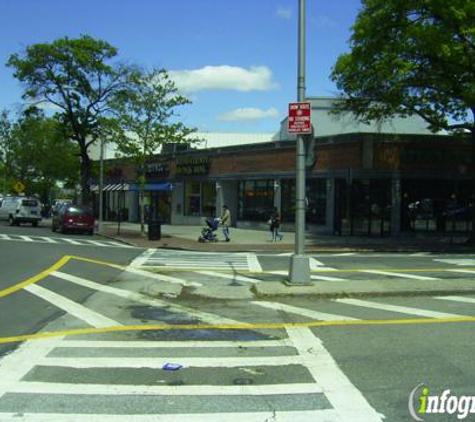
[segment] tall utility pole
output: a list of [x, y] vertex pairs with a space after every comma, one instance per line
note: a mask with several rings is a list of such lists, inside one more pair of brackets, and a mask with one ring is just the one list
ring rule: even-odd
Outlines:
[[100, 159], [99, 182], [99, 210], [98, 227], [98, 231], [100, 234], [103, 230], [103, 213], [104, 203], [103, 199], [104, 179], [104, 139], [101, 135], [100, 144]]
[[[304, 136], [300, 134], [297, 136], [296, 155], [296, 220], [295, 233], [296, 237], [295, 244], [295, 254], [291, 256], [289, 275], [289, 285], [306, 285], [311, 284], [309, 258], [304, 255], [305, 243], [305, 167], [305, 159]], [[305, 52], [305, 0], [299, 0], [298, 42], [298, 65], [297, 88], [297, 100], [299, 103], [305, 101], [305, 63], [306, 59]]]

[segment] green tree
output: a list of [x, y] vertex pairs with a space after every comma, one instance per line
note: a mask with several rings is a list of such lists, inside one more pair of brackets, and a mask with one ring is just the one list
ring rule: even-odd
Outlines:
[[60, 182], [67, 185], [75, 185], [78, 180], [79, 169], [77, 157], [78, 153], [78, 146], [66, 136], [62, 122], [54, 118], [47, 118], [39, 109], [29, 109], [12, 125], [11, 134], [8, 145], [10, 156], [10, 170], [15, 179], [22, 181], [25, 185], [29, 194], [38, 193], [44, 202], [48, 201], [51, 190]]
[[2, 191], [4, 196], [7, 192], [7, 186], [10, 185], [11, 180], [10, 167], [10, 156], [11, 124], [8, 111], [4, 109], [0, 114], [0, 169], [2, 176]]
[[58, 110], [57, 114], [63, 123], [68, 137], [76, 142], [79, 148], [80, 166], [80, 180], [83, 203], [91, 203], [90, 183], [91, 175], [91, 162], [88, 152], [89, 147], [101, 136], [101, 119], [108, 111], [108, 101], [112, 93], [122, 85], [125, 73], [124, 67], [110, 64], [111, 59], [117, 56], [117, 50], [106, 42], [85, 35], [76, 39], [62, 38], [49, 43], [41, 43], [28, 46], [23, 54], [12, 54], [6, 65], [14, 68], [14, 76], [25, 85], [23, 99], [38, 103], [44, 102], [54, 106]]
[[[468, 133], [472, 141], [472, 154], [475, 199], [475, 2], [463, 0], [365, 0], [352, 29], [349, 52], [340, 56], [335, 65], [331, 77], [342, 94], [341, 102], [335, 108], [336, 114], [351, 110], [360, 121], [381, 120], [395, 116], [419, 116], [427, 122], [429, 128], [434, 131], [443, 130]], [[475, 240], [475, 211], [473, 217], [472, 241]]]
[[117, 125], [116, 130], [118, 134], [115, 138], [120, 156], [132, 158], [137, 170], [137, 179], [139, 186], [139, 202], [141, 217], [141, 230], [144, 234], [144, 190], [146, 182], [145, 171], [147, 161], [166, 144], [174, 143], [189, 144], [194, 141], [189, 136], [195, 132], [195, 128], [188, 128], [178, 120], [177, 108], [190, 103], [188, 99], [178, 93], [176, 86], [165, 69], [153, 69], [148, 72], [134, 69], [130, 74], [126, 88], [116, 92], [112, 106], [115, 111]]

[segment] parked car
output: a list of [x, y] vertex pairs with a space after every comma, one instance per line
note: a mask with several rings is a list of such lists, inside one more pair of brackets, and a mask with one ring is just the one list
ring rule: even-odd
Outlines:
[[68, 231], [85, 232], [92, 236], [94, 229], [94, 220], [93, 211], [91, 207], [83, 205], [77, 205], [65, 203], [55, 210], [53, 211], [52, 220], [52, 231], [54, 232], [57, 230], [62, 233]]
[[31, 197], [10, 197], [6, 196], [3, 200], [0, 207], [0, 220], [4, 220], [8, 221], [10, 225], [19, 225], [22, 223], [31, 223], [35, 228], [42, 219], [41, 213], [42, 209], [42, 204], [37, 198]]

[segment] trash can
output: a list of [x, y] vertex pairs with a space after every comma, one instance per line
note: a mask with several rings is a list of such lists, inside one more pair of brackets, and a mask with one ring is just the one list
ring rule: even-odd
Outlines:
[[161, 220], [159, 219], [154, 219], [149, 221], [148, 226], [148, 239], [151, 240], [160, 240], [161, 238]]

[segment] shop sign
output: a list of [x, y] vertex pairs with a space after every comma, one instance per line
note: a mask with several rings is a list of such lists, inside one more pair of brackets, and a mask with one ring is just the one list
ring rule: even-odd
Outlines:
[[167, 164], [163, 163], [147, 163], [146, 166], [146, 175], [149, 177], [156, 177], [165, 178], [169, 176], [169, 169]]
[[205, 175], [209, 173], [209, 166], [210, 162], [209, 157], [195, 157], [193, 158], [181, 158], [177, 159], [176, 164], [176, 175]]
[[308, 102], [303, 102], [299, 103], [289, 103], [288, 120], [288, 130], [289, 134], [311, 134], [312, 130], [311, 123], [311, 104]]

